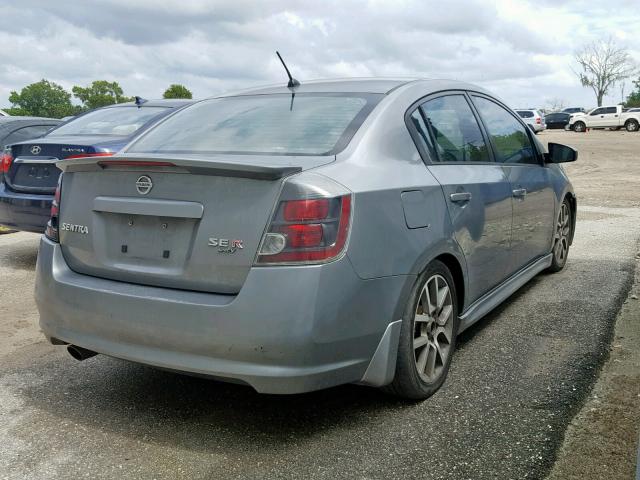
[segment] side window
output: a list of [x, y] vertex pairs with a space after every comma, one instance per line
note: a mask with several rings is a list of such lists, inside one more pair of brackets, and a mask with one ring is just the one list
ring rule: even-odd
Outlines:
[[617, 113], [617, 108], [615, 107], [606, 107], [605, 109], [605, 113], [608, 114], [613, 114]]
[[474, 96], [474, 102], [483, 120], [494, 145], [497, 161], [504, 163], [512, 163], [539, 164], [538, 158], [525, 127], [506, 109], [494, 102], [483, 97]]
[[491, 162], [487, 147], [476, 119], [464, 95], [456, 94], [436, 98], [423, 103], [420, 108], [426, 120], [426, 126], [433, 141], [434, 147], [437, 153], [435, 160], [442, 162]]
[[3, 141], [6, 146], [10, 144], [28, 140], [38, 137], [46, 133], [50, 129], [54, 127], [54, 125], [38, 125], [36, 126], [29, 126], [25, 127], [15, 130], [8, 135]]
[[599, 115], [604, 113], [604, 108], [598, 108], [594, 110], [590, 113], [590, 117], [591, 116]]
[[434, 161], [437, 160], [437, 156], [433, 147], [423, 115], [420, 109], [417, 108], [410, 117], [411, 121], [418, 134], [421, 143], [425, 150], [429, 152], [430, 156]]

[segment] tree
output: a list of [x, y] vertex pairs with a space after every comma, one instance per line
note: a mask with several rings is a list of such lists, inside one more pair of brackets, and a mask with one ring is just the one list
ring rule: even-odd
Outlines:
[[178, 84], [171, 84], [165, 91], [162, 98], [169, 99], [192, 99], [192, 92], [182, 85]]
[[629, 77], [633, 74], [635, 67], [626, 48], [618, 47], [610, 37], [607, 41], [594, 42], [587, 45], [575, 54], [575, 59], [583, 72], [575, 72], [584, 87], [590, 87], [595, 93], [597, 100], [597, 105], [601, 107], [603, 98], [614, 84]]
[[635, 90], [628, 95], [625, 103], [625, 107], [630, 108], [636, 107], [640, 107], [640, 76], [637, 80], [633, 81], [634, 87], [635, 85]]
[[71, 94], [58, 84], [43, 79], [40, 81], [29, 85], [23, 88], [19, 93], [15, 91], [10, 92], [9, 100], [13, 106], [8, 113], [15, 114], [60, 118], [77, 113], [77, 108], [72, 105], [71, 100]]
[[75, 97], [81, 101], [85, 109], [92, 109], [114, 104], [128, 102], [134, 99], [123, 95], [123, 91], [117, 82], [109, 82], [105, 80], [92, 81], [91, 85], [85, 88], [77, 86], [72, 87], [72, 91]]
[[563, 109], [565, 106], [565, 102], [561, 99], [557, 97], [555, 97], [548, 100], [547, 99], [548, 110], [551, 112], [559, 111]]

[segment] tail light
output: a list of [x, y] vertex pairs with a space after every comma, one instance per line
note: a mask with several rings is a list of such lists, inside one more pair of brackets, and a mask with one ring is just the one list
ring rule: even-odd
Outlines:
[[541, 124], [541, 119], [542, 118], [538, 117], [536, 119], [536, 124]]
[[286, 182], [269, 226], [261, 242], [256, 261], [257, 265], [292, 264], [304, 264], [325, 263], [336, 259], [344, 252], [348, 239], [352, 214], [352, 195], [342, 186], [318, 174], [302, 174]]
[[50, 240], [54, 242], [59, 242], [59, 213], [61, 197], [61, 190], [62, 180], [63, 174], [60, 174], [51, 207], [50, 218], [47, 224], [45, 231], [45, 236]]
[[6, 147], [3, 152], [1, 161], [0, 166], [0, 178], [3, 178], [5, 174], [7, 174], [10, 168], [14, 158], [13, 159], [12, 151], [10, 147]]

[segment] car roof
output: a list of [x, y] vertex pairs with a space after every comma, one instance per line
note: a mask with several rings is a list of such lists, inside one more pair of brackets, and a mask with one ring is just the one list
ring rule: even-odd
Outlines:
[[34, 126], [49, 126], [54, 127], [62, 123], [60, 120], [48, 118], [38, 117], [14, 116], [10, 116], [8, 117], [0, 117], [0, 138], [4, 139], [7, 135], [15, 130], [22, 128]]
[[20, 116], [0, 116], [0, 124], [4, 124], [13, 122], [18, 121], [27, 121], [40, 122], [44, 121], [49, 122], [61, 122], [61, 120], [52, 118], [42, 117]]
[[[395, 91], [399, 91], [404, 86], [412, 86], [418, 89], [424, 95], [445, 90], [467, 90], [490, 94], [486, 90], [476, 85], [454, 80], [444, 79], [407, 78], [366, 77], [368, 78], [346, 78], [313, 80], [305, 81], [295, 88], [295, 93], [362, 93], [383, 94], [387, 95]], [[210, 98], [217, 98], [250, 95], [291, 94], [293, 90], [286, 87], [286, 81], [276, 85], [270, 85], [229, 92]]]
[[[369, 93], [386, 94], [400, 86], [415, 80], [414, 78], [340, 78], [336, 79], [326, 79], [305, 81], [295, 88], [295, 93]], [[247, 95], [256, 95], [277, 94], [281, 93], [290, 94], [292, 90], [287, 87], [286, 81], [282, 83], [255, 87], [238, 91], [235, 91], [216, 96], [221, 97]]]

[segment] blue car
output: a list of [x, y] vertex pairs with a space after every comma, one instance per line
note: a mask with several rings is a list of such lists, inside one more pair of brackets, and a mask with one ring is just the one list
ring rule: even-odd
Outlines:
[[89, 156], [110, 156], [117, 152], [139, 134], [153, 125], [176, 109], [193, 102], [189, 100], [165, 100], [145, 101], [138, 98], [136, 102], [115, 105], [93, 110], [62, 124], [39, 138], [12, 144], [4, 149], [0, 171], [0, 225], [19, 230], [42, 233], [45, 229], [60, 171], [54, 164], [58, 160]]

